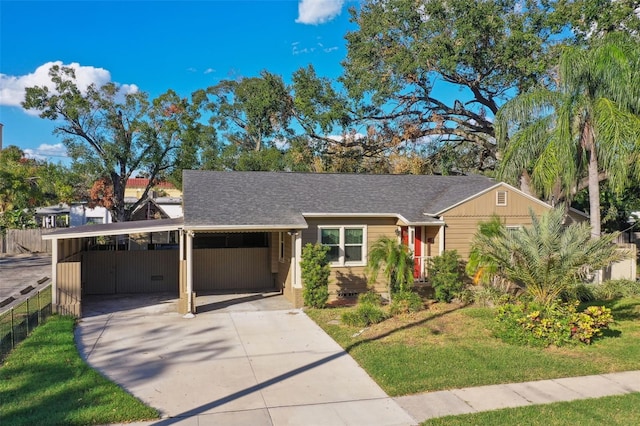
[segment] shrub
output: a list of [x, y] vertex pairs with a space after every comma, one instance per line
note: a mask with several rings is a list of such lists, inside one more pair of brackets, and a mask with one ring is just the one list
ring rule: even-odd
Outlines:
[[370, 291], [363, 293], [359, 294], [358, 299], [358, 304], [363, 304], [367, 303], [371, 304], [375, 306], [381, 306], [382, 304], [382, 296], [378, 293], [374, 291]]
[[597, 285], [593, 286], [593, 292], [596, 299], [607, 300], [624, 297], [636, 297], [640, 296], [640, 282], [621, 279], [623, 280], [609, 280]]
[[341, 319], [343, 324], [354, 326], [365, 327], [369, 325], [379, 323], [385, 320], [387, 317], [386, 313], [379, 307], [371, 303], [359, 303], [356, 307], [342, 314]]
[[490, 284], [486, 285], [469, 287], [463, 291], [460, 297], [463, 302], [468, 303], [473, 303], [480, 306], [492, 307], [508, 303], [511, 299], [511, 295], [507, 292]]
[[595, 286], [591, 284], [576, 284], [578, 285], [571, 286], [561, 294], [561, 298], [566, 301], [573, 300], [578, 300], [581, 302], [587, 302], [595, 300], [594, 290]]
[[563, 303], [557, 302], [546, 306], [536, 302], [525, 303], [505, 304], [498, 308], [496, 318], [497, 322], [496, 335], [506, 342], [536, 346], [541, 346], [575, 344], [581, 342], [589, 345], [594, 338], [602, 335], [602, 330], [607, 329], [614, 319], [609, 308], [593, 306], [577, 313], [578, 302], [570, 303]]
[[328, 285], [330, 270], [327, 258], [328, 247], [317, 244], [306, 244], [302, 251], [302, 259], [300, 263], [302, 279], [304, 284], [303, 293], [304, 305], [316, 308], [321, 308], [325, 307], [329, 296], [328, 289]]
[[424, 304], [421, 297], [417, 293], [410, 291], [404, 291], [393, 294], [393, 300], [390, 306], [390, 315], [396, 315], [417, 312], [424, 308]]
[[435, 291], [435, 299], [442, 302], [449, 302], [459, 294], [465, 288], [463, 267], [461, 265], [461, 260], [456, 250], [444, 251], [442, 255], [433, 258], [429, 267], [428, 272], [431, 284]]

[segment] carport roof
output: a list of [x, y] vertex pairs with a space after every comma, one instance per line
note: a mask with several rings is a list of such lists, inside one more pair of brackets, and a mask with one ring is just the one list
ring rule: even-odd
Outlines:
[[143, 233], [171, 231], [183, 228], [183, 218], [176, 219], [169, 219], [147, 220], [123, 222], [104, 224], [87, 225], [76, 227], [60, 229], [47, 234], [42, 235], [42, 240], [66, 239], [110, 235], [115, 235]]
[[437, 216], [449, 208], [471, 197], [497, 185], [496, 181], [483, 176], [389, 175], [271, 172], [225, 172], [184, 170], [183, 175], [183, 191], [185, 228], [192, 229], [247, 227], [260, 228], [307, 228], [305, 217], [332, 216], [350, 216], [354, 217], [387, 216], [396, 217], [410, 224], [440, 223]]

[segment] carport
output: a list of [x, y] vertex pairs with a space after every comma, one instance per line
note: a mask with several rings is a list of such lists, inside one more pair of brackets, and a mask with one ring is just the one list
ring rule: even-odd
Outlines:
[[182, 218], [126, 222], [87, 226], [57, 230], [42, 237], [52, 241], [52, 263], [53, 305], [57, 312], [82, 317], [82, 296], [168, 293], [179, 297], [178, 312], [190, 318], [195, 312], [195, 294], [284, 291], [285, 286], [291, 288], [297, 274], [293, 274], [296, 234], [276, 229], [227, 227], [214, 229], [186, 229]]

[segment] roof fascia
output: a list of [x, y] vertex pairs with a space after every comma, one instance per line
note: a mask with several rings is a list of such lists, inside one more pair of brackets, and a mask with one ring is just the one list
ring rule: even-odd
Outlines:
[[518, 189], [504, 182], [499, 182], [494, 185], [473, 195], [438, 212], [434, 214], [426, 213], [424, 215], [435, 216], [440, 216], [447, 211], [452, 209], [489, 192], [501, 186], [505, 186], [510, 189], [518, 193], [526, 198], [543, 206], [552, 210], [553, 206], [552, 206], [534, 197], [529, 195]]
[[83, 230], [79, 229], [86, 227], [91, 229], [91, 225], [88, 226], [84, 225], [80, 227], [77, 227], [78, 231], [74, 232], [55, 234], [43, 234], [41, 238], [45, 240], [70, 239], [110, 235], [118, 235], [143, 233], [158, 232], [173, 231], [182, 229], [184, 225], [167, 225], [151, 227], [144, 227], [115, 230], [93, 230], [89, 229]]
[[572, 207], [569, 207], [569, 210], [577, 214], [586, 218], [590, 218], [590, 215], [585, 212]]
[[434, 225], [442, 225], [446, 223], [440, 219], [433, 221], [410, 221], [400, 214], [394, 213], [302, 213], [303, 216], [311, 218], [338, 218], [342, 217], [355, 218], [368, 218], [387, 217], [391, 217], [401, 221], [411, 226]]
[[184, 226], [185, 231], [217, 231], [215, 232], [224, 231], [249, 231], [253, 230], [258, 231], [266, 231], [271, 230], [275, 231], [308, 229], [308, 225], [292, 224], [288, 225], [284, 224], [278, 225], [213, 225], [215, 226], [208, 225], [188, 226]]

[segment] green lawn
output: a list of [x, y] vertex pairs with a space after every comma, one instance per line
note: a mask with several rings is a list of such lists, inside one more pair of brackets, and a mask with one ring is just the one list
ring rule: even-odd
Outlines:
[[379, 384], [391, 396], [431, 391], [494, 384], [596, 374], [640, 369], [640, 298], [620, 300], [608, 303], [617, 322], [604, 338], [595, 341], [592, 345], [568, 348], [530, 348], [506, 344], [492, 336], [493, 312], [490, 308], [460, 307], [455, 305], [435, 304], [423, 312], [403, 317], [393, 318], [362, 331], [357, 328], [340, 325], [339, 320], [344, 308], [317, 310], [311, 309], [306, 312], [353, 357]]
[[9, 355], [0, 369], [0, 425], [5, 426], [30, 425], [92, 425], [155, 419], [159, 417], [157, 411], [148, 407], [91, 368], [80, 358], [73, 339], [74, 318], [53, 316], [37, 329]]
[[425, 426], [514, 425], [541, 426], [557, 426], [576, 425], [587, 426], [618, 425], [625, 426], [637, 424], [640, 417], [640, 393], [633, 393], [624, 395], [549, 404], [506, 409], [465, 415], [445, 417], [429, 420], [421, 424]]

